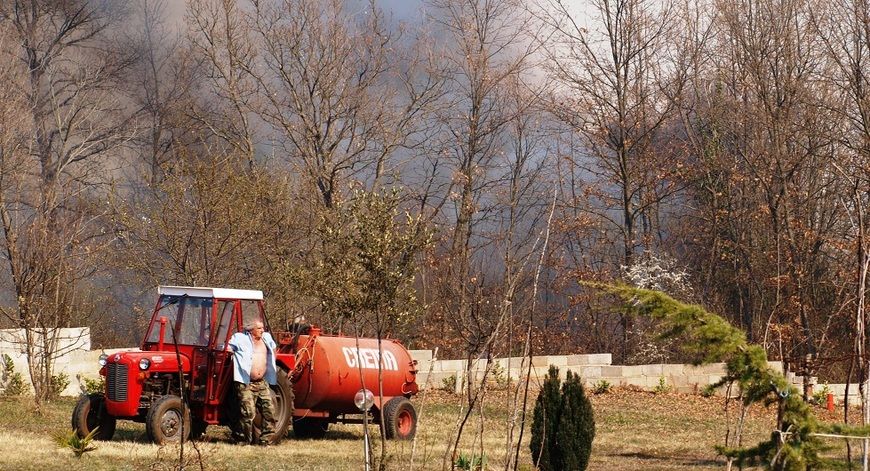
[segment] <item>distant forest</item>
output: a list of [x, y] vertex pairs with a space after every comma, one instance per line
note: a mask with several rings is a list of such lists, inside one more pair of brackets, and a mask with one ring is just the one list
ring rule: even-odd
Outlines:
[[[327, 331], [395, 337], [411, 348], [438, 348], [442, 358], [480, 358], [575, 352], [612, 352], [615, 364], [687, 361], [650, 322], [627, 316], [615, 300], [585, 286], [583, 281], [631, 284], [660, 290], [723, 315], [769, 354], [804, 372], [866, 378], [866, 316], [870, 176], [870, 0], [429, 0], [421, 3], [419, 17], [395, 19], [383, 2], [351, 0], [216, 0], [162, 1], [8, 0], [0, 1], [0, 309], [3, 326], [44, 333], [65, 326], [91, 326], [95, 347], [137, 344], [161, 284], [262, 289], [273, 331], [299, 320], [321, 324]], [[27, 351], [51, 365], [49, 343]]]

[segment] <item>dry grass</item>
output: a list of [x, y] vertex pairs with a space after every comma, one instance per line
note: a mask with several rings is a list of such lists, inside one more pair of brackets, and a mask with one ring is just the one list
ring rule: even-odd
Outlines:
[[[590, 469], [643, 469], [647, 470], [718, 469], [722, 467], [723, 461], [715, 453], [714, 446], [723, 443], [726, 430], [725, 423], [724, 399], [678, 394], [656, 394], [638, 391], [632, 392], [616, 391], [612, 393], [592, 397], [596, 416], [597, 429]], [[744, 443], [752, 444], [766, 437], [774, 424], [774, 415], [763, 408], [751, 409], [747, 422]]]
[[[722, 399], [676, 394], [659, 394], [628, 390], [615, 390], [610, 393], [592, 397], [596, 415], [597, 431], [590, 469], [607, 471], [627, 469], [659, 470], [720, 469], [723, 463], [712, 447], [722, 442], [725, 431]], [[143, 425], [120, 421], [114, 441], [98, 443], [98, 449], [77, 460], [70, 450], [58, 448], [51, 435], [68, 428], [74, 399], [65, 399], [52, 403], [42, 415], [37, 415], [25, 398], [0, 400], [0, 470], [48, 469], [81, 470], [166, 470], [179, 469], [177, 446], [160, 447], [147, 443]], [[229, 443], [226, 429], [211, 426], [204, 442], [198, 443], [204, 469], [321, 470], [363, 470], [363, 433], [360, 425], [335, 425], [324, 440], [295, 440], [291, 437], [279, 445], [267, 448], [237, 446]], [[422, 406], [416, 453], [411, 465], [411, 443], [387, 442], [387, 469], [442, 469], [444, 451], [453, 436], [458, 415], [458, 400], [455, 396], [433, 391], [426, 397], [415, 400], [417, 407]], [[482, 428], [478, 415], [467, 427], [461, 449], [469, 455], [481, 446], [475, 439], [481, 431], [488, 469], [504, 469], [507, 407], [508, 402], [505, 393], [493, 393], [488, 396]], [[750, 411], [745, 442], [751, 444], [765, 437], [773, 427], [773, 412], [759, 407]], [[527, 428], [521, 453], [521, 469], [531, 469]], [[187, 470], [201, 469], [193, 448], [189, 443], [186, 449]], [[842, 444], [834, 442], [833, 457], [845, 457]], [[824, 420], [841, 420], [839, 416], [818, 410]], [[373, 450], [379, 454], [381, 441], [374, 436]], [[377, 435], [377, 427], [371, 427], [371, 434]]]

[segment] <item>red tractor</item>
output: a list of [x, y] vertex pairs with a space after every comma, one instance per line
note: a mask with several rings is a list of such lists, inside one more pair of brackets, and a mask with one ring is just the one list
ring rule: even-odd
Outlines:
[[[262, 291], [249, 290], [166, 286], [158, 288], [159, 298], [140, 350], [100, 356], [100, 373], [105, 379], [105, 392], [83, 396], [76, 405], [72, 417], [72, 427], [81, 438], [95, 430], [95, 439], [112, 439], [118, 418], [144, 423], [148, 437], [157, 444], [200, 438], [209, 425], [234, 426], [239, 409], [231, 384], [233, 377], [233, 358], [228, 346], [229, 337], [258, 319], [270, 330], [264, 311]], [[299, 331], [271, 332], [277, 343], [278, 384], [272, 387], [276, 419], [275, 443], [283, 438], [291, 425], [297, 437], [323, 437], [331, 423], [362, 423], [366, 420], [377, 423], [383, 418], [388, 438], [411, 439], [416, 432], [417, 415], [409, 399], [417, 393], [416, 363], [401, 344], [390, 340], [324, 335], [315, 327]], [[370, 410], [362, 412], [359, 405], [366, 396], [372, 405]], [[255, 419], [255, 435], [259, 420]], [[291, 392], [295, 392], [295, 407]]]

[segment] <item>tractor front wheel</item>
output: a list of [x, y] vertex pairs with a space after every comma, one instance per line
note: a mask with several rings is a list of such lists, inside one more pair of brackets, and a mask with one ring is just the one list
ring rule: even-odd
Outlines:
[[181, 441], [183, 437], [186, 441], [191, 431], [191, 422], [189, 409], [185, 407], [182, 414], [182, 401], [180, 397], [173, 395], [168, 395], [159, 399], [152, 405], [147, 414], [145, 423], [147, 436], [156, 444], [161, 445], [168, 443]]
[[96, 430], [92, 438], [99, 440], [111, 440], [114, 434], [116, 427], [116, 418], [107, 412], [105, 406], [105, 400], [103, 394], [91, 394], [86, 396], [82, 396], [77, 403], [74, 409], [71, 422], [72, 428], [80, 438], [83, 438]]

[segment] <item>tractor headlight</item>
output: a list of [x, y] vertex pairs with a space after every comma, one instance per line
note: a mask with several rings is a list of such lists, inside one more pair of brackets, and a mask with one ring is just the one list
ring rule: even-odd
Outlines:
[[150, 366], [151, 364], [151, 360], [147, 358], [143, 358], [139, 361], [139, 365], [140, 370], [147, 370]]
[[99, 356], [98, 362], [100, 366], [106, 366], [108, 357], [108, 355], [104, 353]]

